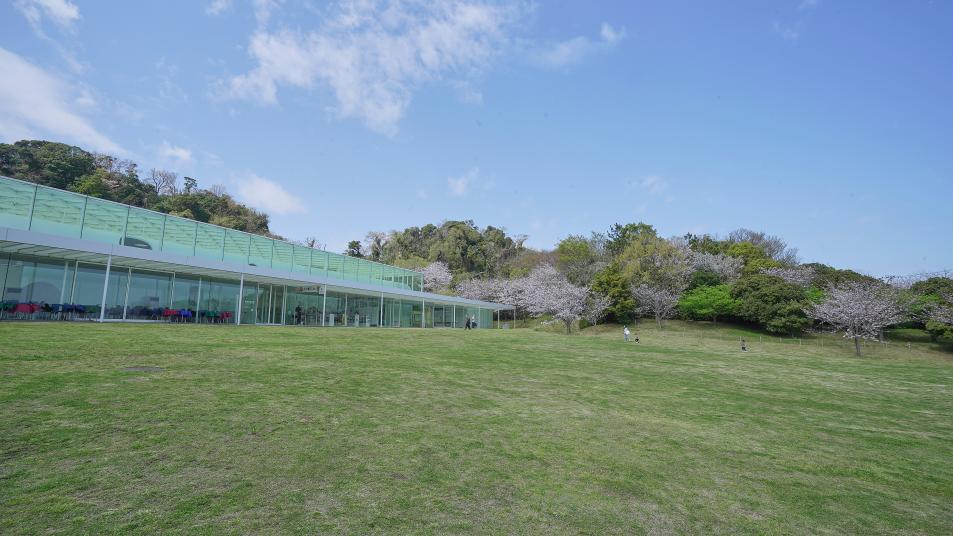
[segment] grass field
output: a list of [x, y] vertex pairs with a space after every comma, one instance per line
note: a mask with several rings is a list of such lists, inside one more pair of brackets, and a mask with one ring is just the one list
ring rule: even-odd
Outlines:
[[675, 324], [665, 332], [641, 331], [642, 345], [622, 344], [618, 331], [594, 328], [574, 337], [528, 330], [483, 331], [319, 329], [146, 325], [96, 325], [1, 323], [0, 328], [0, 534], [73, 533], [525, 533], [641, 534], [684, 533], [950, 534], [953, 523], [953, 356], [920, 343], [879, 348], [863, 359], [852, 357], [850, 346], [757, 342], [743, 355], [731, 339], [741, 331], [717, 330], [725, 339], [707, 338], [697, 329]]

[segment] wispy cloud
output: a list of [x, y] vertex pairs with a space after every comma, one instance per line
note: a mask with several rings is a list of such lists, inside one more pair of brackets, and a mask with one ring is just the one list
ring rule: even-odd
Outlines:
[[192, 151], [183, 147], [172, 145], [164, 140], [158, 149], [158, 154], [160, 158], [167, 161], [171, 161], [179, 165], [192, 163], [193, 158]]
[[447, 181], [450, 195], [456, 197], [460, 197], [465, 196], [472, 187], [475, 186], [480, 177], [480, 169], [474, 166], [461, 176], [453, 177], [448, 177]]
[[121, 154], [126, 153], [120, 146], [94, 128], [88, 120], [75, 112], [77, 100], [81, 103], [89, 96], [81, 92], [77, 96], [74, 87], [42, 69], [33, 65], [14, 53], [0, 48], [0, 72], [4, 73], [4, 81], [0, 86], [0, 138], [12, 141], [25, 138], [50, 137], [81, 145], [100, 151]]
[[802, 0], [797, 6], [797, 12], [789, 17], [786, 22], [774, 21], [772, 28], [775, 34], [786, 41], [797, 42], [800, 38], [805, 27], [808, 23], [819, 3], [819, 0]]
[[208, 4], [205, 10], [206, 14], [214, 16], [218, 15], [222, 13], [230, 8], [233, 0], [214, 0]]
[[585, 36], [578, 36], [568, 40], [538, 46], [529, 53], [531, 62], [541, 67], [556, 68], [564, 67], [578, 63], [588, 56], [611, 49], [624, 39], [626, 35], [624, 28], [616, 29], [604, 22], [601, 26], [598, 39], [591, 39]]
[[237, 192], [239, 199], [250, 205], [264, 210], [270, 213], [281, 215], [306, 212], [305, 206], [298, 198], [287, 191], [276, 182], [251, 173], [237, 179]]
[[48, 19], [58, 26], [65, 29], [71, 28], [73, 23], [80, 19], [79, 8], [68, 0], [15, 0], [14, 5], [27, 19], [35, 31], [41, 31], [43, 19]]
[[633, 185], [647, 193], [657, 195], [665, 191], [668, 187], [668, 183], [662, 176], [656, 175], [648, 175], [632, 182]]
[[[453, 0], [433, 3], [409, 0], [342, 0], [331, 6], [323, 23], [317, 30], [305, 31], [282, 28], [272, 31], [260, 27], [252, 36], [248, 50], [256, 65], [251, 71], [225, 80], [222, 93], [227, 97], [250, 99], [265, 104], [276, 104], [279, 87], [286, 86], [306, 89], [325, 84], [333, 92], [336, 103], [332, 111], [342, 118], [356, 118], [375, 131], [394, 135], [416, 91], [422, 84], [445, 80], [452, 84], [475, 77], [487, 67], [507, 43], [509, 27], [522, 15], [524, 7], [478, 0]], [[270, 0], [257, 0], [256, 7], [260, 25], [276, 4]], [[476, 100], [478, 93], [468, 92], [466, 97]]]
[[68, 0], [14, 0], [13, 5], [28, 21], [35, 35], [42, 40], [48, 42], [59, 54], [73, 73], [82, 73], [86, 67], [69, 45], [64, 45], [56, 38], [50, 37], [44, 29], [44, 21], [52, 22], [54, 27], [62, 34], [71, 35], [75, 33], [75, 23], [81, 19], [79, 8]]

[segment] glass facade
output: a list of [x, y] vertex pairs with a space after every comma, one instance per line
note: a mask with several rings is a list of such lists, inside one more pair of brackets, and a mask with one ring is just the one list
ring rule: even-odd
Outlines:
[[[409, 296], [422, 288], [422, 275], [417, 272], [312, 248], [11, 179], [0, 177], [0, 227], [174, 254], [160, 261], [147, 261], [152, 255], [96, 253], [95, 248], [77, 249], [68, 245], [38, 248], [29, 255], [12, 252], [21, 249], [13, 242], [0, 242], [0, 246], [14, 244], [9, 253], [0, 253], [0, 319], [99, 320], [154, 322], [245, 324], [276, 324], [310, 326], [463, 328], [468, 318], [479, 328], [493, 327], [493, 310], [459, 303], [467, 300], [433, 295]], [[195, 257], [233, 264], [234, 268], [187, 262], [181, 258]], [[264, 275], [246, 266], [265, 267], [282, 273]], [[65, 252], [83, 251], [82, 260], [59, 258], [55, 255], [74, 256]], [[326, 277], [328, 285], [303, 282]], [[58, 242], [45, 239], [34, 244]]]
[[33, 231], [71, 238], [76, 238], [170, 253], [187, 257], [197, 257], [248, 266], [262, 267], [292, 273], [300, 273], [385, 287], [422, 291], [422, 275], [416, 272], [366, 260], [313, 249], [274, 239], [85, 196], [71, 192], [36, 185], [0, 176], [0, 226]]

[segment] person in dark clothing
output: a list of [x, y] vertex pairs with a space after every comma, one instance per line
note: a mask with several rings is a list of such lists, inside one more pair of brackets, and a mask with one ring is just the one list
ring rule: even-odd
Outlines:
[[470, 330], [471, 328], [471, 321], [469, 317], [469, 315], [466, 320], [465, 326], [465, 330]]
[[741, 351], [746, 352], [748, 351], [746, 341], [743, 339], [741, 339]]

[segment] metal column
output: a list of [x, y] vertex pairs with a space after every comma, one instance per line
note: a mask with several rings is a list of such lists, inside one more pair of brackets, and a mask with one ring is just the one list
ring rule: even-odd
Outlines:
[[241, 322], [241, 313], [243, 302], [244, 273], [241, 272], [239, 294], [238, 292], [235, 322], [238, 326]]
[[102, 322], [104, 321], [105, 313], [105, 306], [107, 294], [109, 279], [111, 268], [111, 254], [108, 255], [107, 261], [104, 285], [101, 302], [100, 316], [99, 321]]

